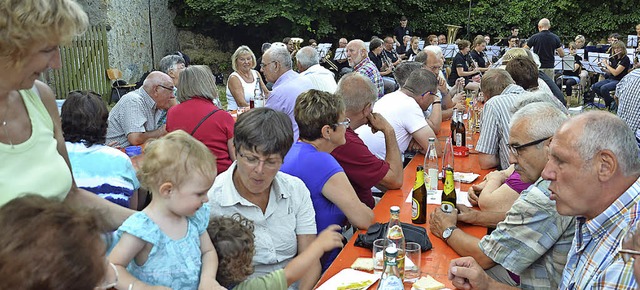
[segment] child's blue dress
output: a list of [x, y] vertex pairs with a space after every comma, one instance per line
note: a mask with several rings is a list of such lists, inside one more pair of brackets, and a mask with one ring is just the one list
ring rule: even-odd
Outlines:
[[193, 217], [188, 217], [188, 229], [186, 235], [178, 240], [174, 240], [169, 237], [143, 212], [138, 212], [129, 217], [119, 228], [117, 232], [117, 239], [121, 238], [124, 231], [153, 245], [145, 265], [139, 266], [132, 259], [127, 269], [133, 276], [147, 284], [155, 286], [165, 286], [174, 289], [198, 289], [202, 263], [200, 245], [200, 235], [205, 232], [208, 225], [210, 209], [209, 204], [204, 204]]

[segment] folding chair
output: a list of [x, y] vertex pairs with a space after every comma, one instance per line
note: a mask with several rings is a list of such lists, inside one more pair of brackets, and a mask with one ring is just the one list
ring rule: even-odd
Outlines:
[[111, 68], [106, 70], [108, 78], [112, 81], [112, 89], [110, 98], [108, 103], [117, 103], [122, 96], [127, 93], [136, 88], [136, 84], [128, 84], [126, 81], [122, 80], [122, 73], [119, 69]]

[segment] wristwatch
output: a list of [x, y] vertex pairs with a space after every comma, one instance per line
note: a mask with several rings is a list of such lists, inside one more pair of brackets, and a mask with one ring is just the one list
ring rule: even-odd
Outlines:
[[457, 229], [457, 227], [456, 226], [452, 226], [445, 229], [442, 234], [442, 237], [445, 242], [449, 239], [455, 229]]

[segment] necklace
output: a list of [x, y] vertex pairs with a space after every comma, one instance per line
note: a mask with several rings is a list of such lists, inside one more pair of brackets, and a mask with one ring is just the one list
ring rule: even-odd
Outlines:
[[11, 149], [14, 149], [14, 145], [12, 142], [11, 137], [8, 131], [7, 126], [7, 120], [9, 105], [9, 99], [7, 99], [6, 106], [4, 112], [3, 120], [1, 123], [2, 128], [3, 126], [3, 130], [9, 141], [9, 143], [11, 147]]

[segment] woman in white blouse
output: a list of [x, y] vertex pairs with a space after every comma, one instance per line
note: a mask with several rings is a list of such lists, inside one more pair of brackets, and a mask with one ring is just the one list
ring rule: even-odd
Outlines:
[[258, 72], [253, 69], [256, 65], [256, 59], [254, 54], [249, 47], [243, 45], [236, 50], [232, 56], [232, 67], [234, 71], [228, 78], [226, 93], [227, 99], [227, 110], [237, 110], [238, 107], [249, 107], [251, 99], [255, 100], [256, 107], [263, 106], [266, 98], [270, 93], [266, 87]]

